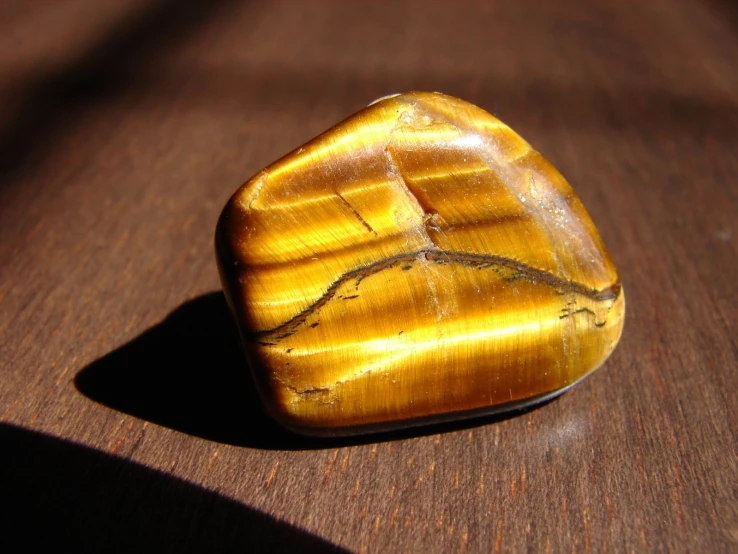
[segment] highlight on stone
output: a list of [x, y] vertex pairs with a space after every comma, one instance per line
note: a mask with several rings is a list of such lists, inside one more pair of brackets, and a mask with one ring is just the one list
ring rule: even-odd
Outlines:
[[616, 270], [587, 211], [561, 174], [509, 127], [477, 106], [443, 94], [417, 92], [384, 97], [264, 169], [239, 188], [224, 208], [216, 230], [216, 253], [224, 292], [237, 321], [254, 378], [267, 411], [286, 427], [307, 434], [323, 435], [360, 433], [503, 411], [539, 402], [561, 393], [600, 366], [612, 352], [621, 335], [624, 319], [624, 295]]

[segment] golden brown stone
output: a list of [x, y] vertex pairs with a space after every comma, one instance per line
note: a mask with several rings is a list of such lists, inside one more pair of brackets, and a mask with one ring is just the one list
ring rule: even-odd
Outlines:
[[251, 368], [265, 405], [275, 418], [289, 428], [312, 434], [352, 433], [409, 423], [450, 419], [512, 408], [558, 394], [602, 364], [616, 346], [623, 326], [624, 296], [616, 271], [593, 224], [578, 197], [557, 170], [507, 126], [478, 107], [439, 93], [408, 93], [379, 100], [255, 175], [236, 192], [223, 211], [216, 234], [216, 248], [223, 288], [240, 327]]

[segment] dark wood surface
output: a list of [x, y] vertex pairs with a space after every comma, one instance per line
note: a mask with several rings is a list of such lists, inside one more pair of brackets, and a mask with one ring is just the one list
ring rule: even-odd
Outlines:
[[[0, 528], [4, 536], [62, 551], [171, 551], [542, 552], [656, 551], [725, 552], [738, 550], [738, 293], [738, 8], [731, 1], [390, 2], [42, 1], [0, 3]], [[302, 439], [282, 432], [260, 414], [219, 289], [212, 244], [215, 220], [229, 195], [253, 172], [381, 95], [413, 89], [442, 91], [483, 106], [514, 127], [565, 174], [590, 210], [620, 271], [629, 305], [623, 339], [611, 359], [592, 378], [554, 402], [512, 417], [336, 442]]]

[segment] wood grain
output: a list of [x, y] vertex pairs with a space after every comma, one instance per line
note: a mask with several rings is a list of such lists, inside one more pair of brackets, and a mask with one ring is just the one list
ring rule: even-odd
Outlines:
[[[18, 0], [0, 6], [0, 429], [3, 532], [62, 550], [201, 550], [406, 552], [641, 551], [729, 552], [738, 548], [738, 339], [738, 240], [738, 14], [731, 1], [577, 2], [371, 2], [39, 1], [31, 11]], [[579, 194], [607, 244], [629, 295], [624, 337], [605, 367], [575, 390], [535, 410], [502, 419], [336, 442], [296, 438], [275, 428], [258, 410], [221, 296], [212, 248], [214, 224], [225, 201], [247, 176], [379, 96], [406, 90], [440, 90], [498, 114], [559, 168]]]

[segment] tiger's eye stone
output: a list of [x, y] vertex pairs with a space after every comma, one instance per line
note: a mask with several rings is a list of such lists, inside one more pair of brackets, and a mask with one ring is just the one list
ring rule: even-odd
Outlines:
[[216, 232], [217, 257], [225, 294], [237, 320], [254, 377], [267, 410], [286, 427], [308, 434], [347, 434], [500, 411], [543, 400], [560, 393], [600, 366], [614, 349], [623, 328], [624, 296], [616, 270], [592, 221], [575, 193], [558, 171], [504, 123], [470, 103], [437, 93], [409, 93], [381, 99], [258, 173], [235, 193], [223, 211]]

